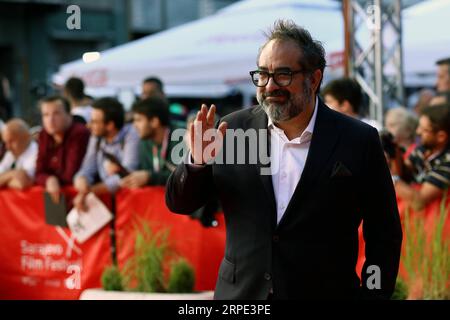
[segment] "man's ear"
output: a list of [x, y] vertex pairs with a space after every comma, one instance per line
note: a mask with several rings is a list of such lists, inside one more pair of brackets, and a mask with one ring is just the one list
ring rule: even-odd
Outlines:
[[316, 92], [321, 82], [322, 78], [322, 72], [318, 69], [314, 71], [311, 77], [312, 85], [313, 92]]
[[149, 121], [152, 128], [156, 128], [160, 126], [160, 121], [158, 117], [152, 117]]
[[107, 122], [105, 127], [106, 127], [107, 130], [111, 131], [115, 129], [115, 125], [113, 121], [108, 121], [110, 122]]
[[443, 130], [439, 130], [436, 134], [437, 139], [440, 144], [448, 144], [449, 140], [449, 135]]
[[349, 102], [348, 100], [342, 100], [344, 101], [340, 104], [341, 108], [341, 111], [347, 114], [353, 114], [354, 112], [354, 110], [352, 106]]

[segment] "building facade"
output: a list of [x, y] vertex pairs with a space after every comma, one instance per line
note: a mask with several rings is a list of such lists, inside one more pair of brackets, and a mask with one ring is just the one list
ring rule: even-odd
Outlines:
[[[90, 51], [100, 51], [170, 28], [207, 16], [237, 0], [72, 0], [0, 0], [0, 79], [7, 79], [11, 88], [9, 98], [12, 102], [13, 115], [23, 117], [31, 123], [36, 122], [36, 103], [38, 99], [54, 91], [51, 81], [52, 74], [56, 72], [61, 64], [81, 58], [84, 53]], [[79, 28], [73, 29], [73, 9], [72, 4], [79, 7]]]

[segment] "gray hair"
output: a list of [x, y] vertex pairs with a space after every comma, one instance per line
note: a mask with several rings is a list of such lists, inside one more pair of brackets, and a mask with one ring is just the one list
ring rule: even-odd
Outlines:
[[389, 110], [385, 116], [385, 127], [390, 120], [394, 124], [395, 128], [394, 132], [391, 132], [394, 137], [396, 141], [406, 141], [410, 143], [414, 141], [416, 129], [418, 124], [418, 120], [416, 116], [404, 108], [402, 107], [398, 107]]
[[29, 129], [29, 125], [22, 119], [18, 118], [12, 118], [14, 119], [10, 119], [3, 127], [4, 130], [9, 130], [14, 133], [29, 133], [30, 127]]
[[[270, 41], [275, 40], [292, 41], [297, 44], [302, 53], [299, 62], [302, 69], [309, 73], [312, 73], [317, 70], [321, 71], [322, 75], [321, 84], [323, 77], [323, 73], [326, 65], [325, 54], [325, 50], [321, 42], [313, 39], [309, 31], [300, 26], [296, 25], [292, 20], [286, 20], [280, 19], [275, 22], [273, 28], [269, 32], [265, 34], [267, 41], [260, 47], [257, 58], [257, 64], [258, 64], [261, 53], [264, 48]], [[320, 92], [320, 83], [319, 85], [315, 93]]]

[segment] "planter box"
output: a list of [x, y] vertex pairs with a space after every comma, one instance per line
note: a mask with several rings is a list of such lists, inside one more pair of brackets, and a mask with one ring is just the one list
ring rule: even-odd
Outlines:
[[178, 293], [153, 293], [133, 292], [111, 291], [107, 291], [100, 289], [88, 289], [84, 290], [80, 296], [80, 300], [213, 300], [214, 291], [208, 291], [196, 293]]

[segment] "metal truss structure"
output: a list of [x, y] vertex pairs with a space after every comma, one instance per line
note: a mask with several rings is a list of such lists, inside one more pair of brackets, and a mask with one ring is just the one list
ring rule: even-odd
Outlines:
[[402, 54], [402, 47], [401, 0], [342, 0], [345, 29], [345, 63], [346, 75], [355, 78], [369, 98], [369, 117], [382, 123], [384, 111], [387, 107], [394, 105], [404, 105], [403, 67]]

